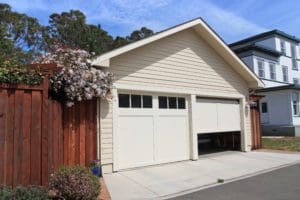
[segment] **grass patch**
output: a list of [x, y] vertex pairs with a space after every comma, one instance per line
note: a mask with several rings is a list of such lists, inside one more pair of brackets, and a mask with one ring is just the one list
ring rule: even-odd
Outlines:
[[264, 149], [282, 150], [291, 151], [296, 151], [300, 152], [300, 138], [290, 137], [286, 137], [284, 138], [263, 138], [262, 141], [262, 145]]

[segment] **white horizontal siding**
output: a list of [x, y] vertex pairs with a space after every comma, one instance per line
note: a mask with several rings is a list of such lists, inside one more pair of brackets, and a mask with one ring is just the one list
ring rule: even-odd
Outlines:
[[112, 107], [111, 103], [106, 101], [107, 100], [101, 100], [100, 103], [100, 146], [101, 164], [103, 165], [107, 164], [111, 164], [113, 159], [112, 158], [112, 149], [113, 145], [112, 138], [112, 116], [111, 107]]
[[165, 87], [170, 87], [193, 88], [201, 90], [211, 90], [231, 92], [240, 94], [246, 92], [246, 82], [240, 78], [238, 74], [205, 42], [192, 30], [186, 30], [188, 31], [181, 32], [169, 37], [132, 51], [112, 59], [110, 71], [116, 74], [116, 83], [127, 83], [132, 81], [133, 84], [144, 84], [156, 86], [161, 85]]

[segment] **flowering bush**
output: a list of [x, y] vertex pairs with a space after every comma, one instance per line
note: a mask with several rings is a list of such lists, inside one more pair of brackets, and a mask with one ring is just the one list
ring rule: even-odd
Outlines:
[[37, 61], [43, 63], [56, 63], [58, 67], [62, 67], [62, 70], [51, 77], [50, 81], [51, 85], [51, 89], [57, 94], [62, 95], [66, 100], [68, 106], [72, 106], [75, 101], [89, 100], [94, 97], [109, 98], [109, 93], [112, 87], [113, 79], [113, 74], [109, 72], [105, 72], [94, 68], [92, 68], [90, 60], [91, 56], [87, 51], [78, 49], [74, 49], [59, 47], [54, 50], [53, 52], [39, 58]]
[[67, 167], [63, 167], [53, 174], [50, 180], [49, 184], [51, 196], [57, 197], [61, 197], [65, 199], [72, 200], [95, 200], [99, 194], [100, 189], [100, 185], [97, 177], [93, 175], [89, 170], [81, 166], [71, 166]]

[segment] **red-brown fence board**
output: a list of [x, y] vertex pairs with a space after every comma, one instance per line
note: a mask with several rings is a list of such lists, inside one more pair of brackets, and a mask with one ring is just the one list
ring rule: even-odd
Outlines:
[[251, 116], [251, 120], [252, 138], [252, 149], [257, 149], [262, 148], [261, 135], [260, 115], [259, 106], [259, 100], [263, 97], [261, 96], [255, 95], [251, 95], [250, 97], [250, 101], [255, 102], [251, 108], [250, 114]]
[[73, 107], [69, 108], [60, 102], [48, 98], [48, 83], [44, 82], [41, 86], [13, 85], [1, 84], [0, 89], [0, 185], [6, 185], [14, 187], [18, 185], [46, 185], [49, 180], [50, 174], [63, 165], [76, 165], [74, 164], [88, 165], [91, 160], [96, 159], [96, 149], [97, 131], [96, 127], [97, 121], [96, 111], [97, 107], [96, 100], [93, 100], [76, 103]]

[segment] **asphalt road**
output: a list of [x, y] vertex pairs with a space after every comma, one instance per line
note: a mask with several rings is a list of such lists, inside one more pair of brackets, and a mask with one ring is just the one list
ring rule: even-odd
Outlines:
[[174, 200], [300, 200], [300, 164], [295, 165], [283, 168], [264, 174], [248, 178], [243, 180], [237, 181], [211, 188], [203, 190], [182, 196], [171, 199]]

